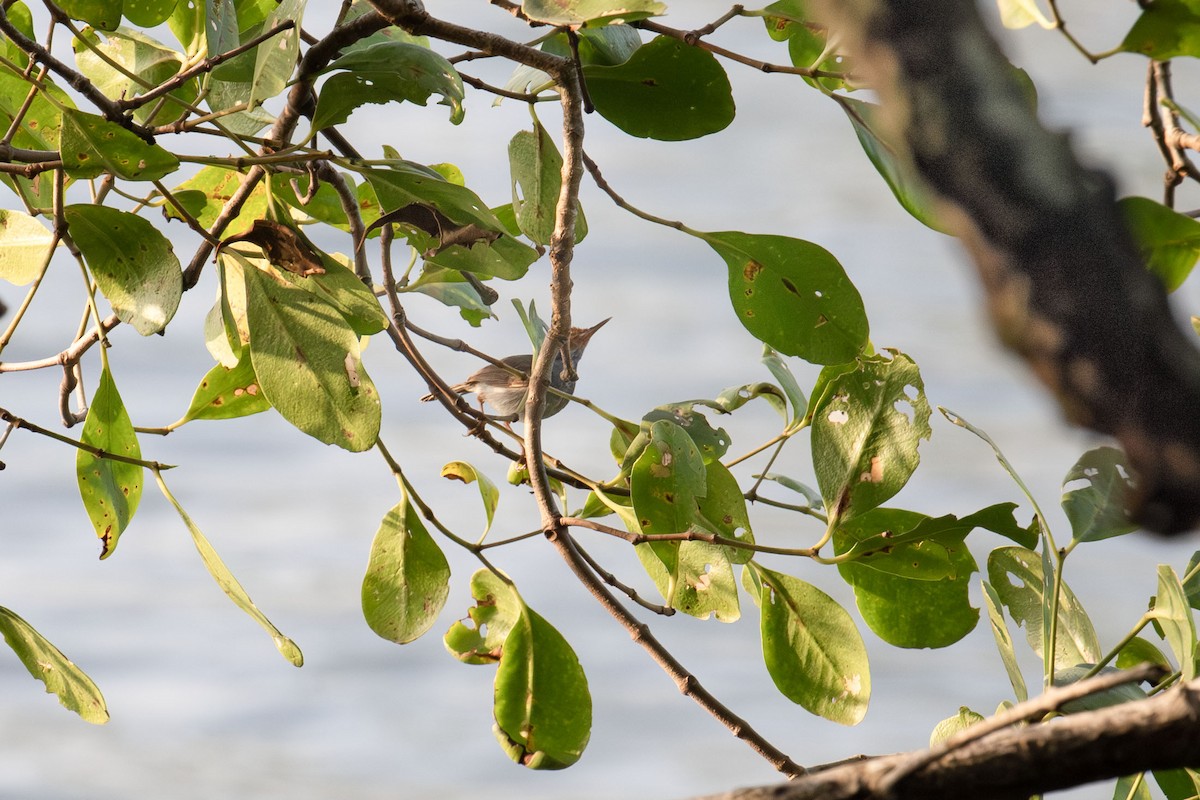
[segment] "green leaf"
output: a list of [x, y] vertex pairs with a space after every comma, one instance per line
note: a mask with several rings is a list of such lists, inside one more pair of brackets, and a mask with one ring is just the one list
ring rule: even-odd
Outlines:
[[[509, 142], [508, 150], [512, 184], [513, 201], [512, 206], [519, 229], [531, 240], [542, 245], [549, 245], [555, 228], [557, 205], [561, 191], [562, 159], [553, 139], [539, 123], [533, 131], [519, 131]], [[582, 240], [586, 234], [586, 222], [580, 207], [576, 223], [576, 242]]]
[[[969, 596], [970, 578], [978, 566], [962, 541], [968, 531], [959, 521], [934, 520], [914, 512], [897, 509], [875, 509], [844, 524], [835, 530], [833, 544], [839, 555], [850, 551], [856, 544], [884, 534], [899, 541], [895, 549], [890, 570], [885, 571], [881, 562], [873, 566], [853, 560], [838, 564], [839, 573], [854, 589], [856, 602], [865, 622], [884, 641], [899, 647], [944, 647], [960, 640], [976, 626], [980, 612], [971, 606]], [[929, 541], [906, 543], [903, 539], [923, 525], [942, 522], [942, 531]]]
[[1143, 197], [1127, 197], [1118, 201], [1119, 208], [1150, 271], [1160, 278], [1168, 292], [1173, 292], [1185, 281], [1200, 257], [1200, 222], [1177, 212], [1158, 202]]
[[20, 211], [10, 210], [0, 210], [0, 278], [19, 286], [29, 284], [41, 274], [49, 262], [51, 249], [56, 240], [53, 234], [35, 218]]
[[110, 302], [119, 318], [144, 336], [162, 331], [174, 316], [182, 294], [182, 271], [169, 240], [147, 220], [134, 214], [103, 206], [88, 204], [76, 204], [65, 207], [64, 214], [71, 236], [81, 252], [100, 290]]
[[773, 350], [768, 346], [764, 344], [762, 361], [778, 382], [792, 408], [792, 413], [789, 427], [794, 427], [799, 425], [806, 415], [808, 406], [808, 401], [786, 362]]
[[992, 632], [1003, 664], [1018, 702], [1023, 702], [1028, 699], [1027, 687], [1016, 658], [1014, 644], [1003, 615], [1001, 600], [992, 585], [985, 580], [981, 582], [984, 592], [984, 598], [987, 609]]
[[870, 677], [866, 649], [848, 613], [830, 597], [815, 587], [795, 578], [768, 570], [751, 562], [745, 566], [744, 576], [749, 575], [759, 587], [758, 592], [748, 585], [761, 608], [761, 632], [765, 664], [776, 686], [789, 700], [826, 719], [846, 725], [858, 724], [865, 715], [870, 696]]
[[[794, 66], [807, 69], [815, 69], [835, 73], [851, 73], [853, 64], [835, 49], [831, 51], [827, 27], [812, 19], [805, 4], [800, 2], [773, 3], [763, 10], [768, 33], [776, 41], [787, 41], [790, 60]], [[853, 89], [849, 82], [840, 78], [824, 77], [816, 79], [803, 75], [803, 80], [810, 85], [819, 86], [828, 91], [834, 91], [845, 88]]]
[[260, 105], [263, 101], [277, 96], [284, 90], [296, 66], [299, 51], [300, 29], [306, 0], [281, 0], [263, 22], [263, 30], [268, 30], [286, 21], [295, 21], [295, 27], [256, 47], [256, 60], [248, 102], [250, 108]]
[[1134, 637], [1125, 644], [1118, 653], [1115, 663], [1118, 669], [1128, 669], [1146, 663], [1154, 664], [1159, 666], [1169, 673], [1174, 669], [1167, 657], [1152, 643], [1140, 637]]
[[[94, 454], [80, 449], [75, 457], [79, 488], [85, 508], [102, 543], [101, 560], [114, 552], [121, 534], [127, 528], [139, 505], [143, 487], [143, 467]], [[108, 454], [141, 460], [140, 447], [130, 419], [108, 369], [101, 370], [100, 380], [88, 411], [81, 437], [82, 442]]]
[[474, 327], [479, 327], [484, 319], [496, 318], [490, 307], [484, 303], [475, 289], [463, 276], [461, 271], [436, 267], [431, 267], [427, 264], [416, 281], [405, 287], [405, 291], [416, 291], [431, 297], [445, 305], [458, 308], [460, 316]]
[[443, 553], [432, 538], [406, 494], [402, 494], [402, 500], [386, 514], [375, 536], [362, 586], [362, 604], [364, 616], [371, 629], [382, 638], [401, 644], [412, 642], [430, 629], [442, 610], [449, 592], [450, 568]]
[[464, 118], [464, 89], [462, 81], [454, 67], [442, 56], [423, 46], [403, 41], [385, 41], [354, 50], [331, 64], [325, 71], [343, 70], [347, 72], [330, 77], [321, 88], [313, 118], [313, 131], [345, 122], [353, 110], [367, 103], [411, 102], [424, 107], [432, 94], [439, 94], [443, 98], [439, 103], [450, 108], [450, 122], [457, 125]]
[[71, 109], [63, 110], [60, 150], [66, 173], [76, 179], [94, 178], [106, 172], [127, 180], [158, 180], [178, 169], [179, 161], [174, 155], [156, 144], [149, 144], [130, 131], [99, 116]]
[[581, 27], [587, 25], [596, 26], [635, 21], [666, 13], [666, 4], [654, 0], [522, 0], [522, 14], [530, 20], [556, 26]]
[[[1043, 656], [1044, 626], [1042, 610], [1045, 584], [1043, 577], [1043, 566], [1037, 553], [1021, 547], [1004, 547], [992, 551], [988, 559], [988, 578], [998, 597], [1018, 626], [1024, 627], [1029, 645], [1037, 655]], [[1094, 628], [1084, 609], [1068, 586], [1064, 582], [1059, 601], [1054, 663], [1071, 666], [1097, 663], [1102, 656]]]
[[812, 451], [814, 468], [825, 505], [832, 516], [842, 519], [870, 510], [894, 496], [907, 482], [919, 463], [918, 442], [931, 436], [929, 421], [931, 412], [917, 365], [905, 354], [893, 351], [890, 359], [881, 355], [861, 358], [857, 370], [840, 375], [830, 382], [812, 421]]
[[123, 0], [123, 13], [126, 19], [135, 25], [148, 28], [156, 26], [168, 20], [174, 11], [179, 0]]
[[586, 677], [575, 653], [558, 631], [519, 599], [521, 612], [505, 639], [494, 686], [495, 734], [502, 747], [513, 761], [532, 769], [562, 769], [578, 762], [589, 739], [592, 720], [592, 705]]
[[895, 147], [881, 134], [878, 119], [878, 106], [850, 98], [840, 97], [839, 104], [847, 115], [868, 158], [885, 181], [902, 207], [919, 222], [936, 231], [944, 233], [949, 232], [937, 217], [930, 191], [899, 156]]
[[1064, 493], [1060, 504], [1071, 523], [1074, 539], [1080, 541], [1094, 541], [1122, 535], [1137, 530], [1137, 525], [1130, 522], [1125, 510], [1125, 500], [1134, 489], [1124, 454], [1114, 447], [1098, 447], [1084, 453], [1063, 479], [1063, 488], [1077, 481], [1085, 481], [1087, 485]]
[[206, 568], [222, 590], [233, 603], [267, 631], [279, 653], [295, 667], [303, 666], [303, 654], [296, 644], [282, 633], [256, 606], [204, 535], [169, 490], [159, 472], [155, 471], [154, 476], [160, 490], [175, 509], [187, 528]]
[[265, 397], [282, 416], [302, 431], [327, 444], [335, 444], [354, 453], [373, 448], [379, 432], [381, 413], [379, 395], [361, 360], [357, 335], [333, 307], [306, 291], [280, 283], [274, 278], [250, 265], [241, 269], [245, 277], [251, 358]]
[[1128, 52], [1140, 53], [1153, 59], [1163, 61], [1182, 56], [1200, 56], [1200, 9], [1191, 0], [1156, 0], [1142, 8], [1142, 12], [1122, 42], [1120, 48]]
[[462, 225], [473, 223], [484, 229], [504, 233], [503, 226], [486, 204], [470, 189], [447, 181], [434, 170], [409, 161], [393, 161], [388, 168], [363, 168], [359, 170], [374, 189], [384, 213], [389, 213], [413, 204], [431, 206], [456, 223]]
[[1186, 768], [1171, 770], [1158, 770], [1153, 773], [1153, 777], [1168, 800], [1193, 800], [1200, 795], [1200, 772], [1195, 769]]
[[324, 253], [313, 249], [320, 258], [325, 272], [302, 276], [287, 272], [280, 272], [281, 277], [296, 286], [312, 294], [335, 308], [355, 333], [361, 336], [369, 336], [384, 330], [388, 325], [388, 317], [379, 304], [378, 300], [373, 293], [351, 269]]
[[249, 350], [243, 348], [236, 366], [231, 369], [218, 363], [201, 380], [194, 394], [190, 405], [180, 422], [204, 419], [211, 420], [228, 419], [246, 416], [268, 410], [271, 406], [261, 392], [252, 364]]
[[735, 106], [728, 77], [714, 56], [706, 51], [669, 37], [661, 36], [636, 49], [624, 63], [614, 66], [584, 65], [583, 73], [590, 96], [598, 113], [623, 131], [635, 137], [669, 141], [694, 139], [724, 130], [735, 117]]
[[793, 355], [815, 364], [841, 364], [852, 360], [867, 346], [868, 324], [861, 297], [836, 258], [823, 248], [813, 243], [784, 236], [728, 232], [698, 233], [727, 263], [730, 298], [739, 320], [748, 331], [765, 344], [787, 355]]
[[[74, 102], [54, 83], [48, 74], [41, 78], [44, 89], [30, 96], [30, 85], [18, 75], [6, 70], [0, 70], [0, 127], [13, 131], [12, 146], [34, 150], [58, 150], [61, 129], [61, 107], [74, 108]], [[1, 180], [36, 208], [52, 208], [55, 182], [41, 175], [29, 178], [0, 173]], [[0, 51], [7, 43], [10, 59], [24, 64], [27, 57], [5, 38], [0, 37]], [[21, 27], [14, 15], [15, 11], [24, 6], [16, 5], [9, 9], [10, 20]], [[30, 29], [27, 35], [36, 38]], [[19, 116], [20, 124], [13, 125]]]
[[470, 578], [470, 591], [477, 604], [470, 608], [466, 619], [455, 622], [444, 636], [444, 643], [448, 651], [461, 662], [477, 665], [495, 663], [500, 660], [505, 640], [522, 612], [522, 604], [518, 595], [498, 576], [486, 569], [480, 569]]
[[500, 496], [499, 491], [495, 485], [487, 476], [480, 472], [472, 465], [463, 461], [453, 461], [444, 465], [441, 472], [442, 477], [463, 482], [465, 484], [476, 483], [479, 491], [486, 515], [486, 524], [482, 536], [486, 536], [491, 527]]
[[1034, 497], [1024, 482], [998, 446], [986, 432], [970, 423], [954, 412], [939, 405], [938, 409], [947, 420], [953, 424], [969, 431], [989, 445], [998, 461], [1029, 501], [1036, 513], [1036, 518], [1037, 527], [1033, 534], [1033, 541], [1020, 543], [1030, 549], [1035, 547], [1041, 527], [1043, 516]]
[[63, 706], [79, 715], [85, 721], [95, 724], [105, 724], [109, 719], [106, 703], [100, 691], [90, 678], [49, 641], [22, 618], [7, 608], [0, 607], [0, 630], [6, 642], [32, 676], [45, 684], [47, 693], [55, 694]]
[[691, 439], [699, 452], [704, 463], [709, 464], [723, 457], [727, 452], [731, 442], [729, 435], [724, 428], [713, 428], [705, 415], [695, 410], [694, 405], [700, 401], [688, 401], [680, 403], [666, 404], [655, 409], [645, 415], [642, 420], [642, 429], [646, 430], [659, 421], [667, 421], [681, 428]]
[[819, 510], [823, 507], [823, 502], [819, 493], [807, 485], [788, 476], [775, 473], [767, 473], [761, 476], [763, 480], [775, 482], [784, 487], [803, 496], [808, 507]]
[[[212, 166], [202, 168], [196, 175], [176, 188], [172, 192], [204, 228], [211, 228], [227, 203], [239, 189], [246, 176], [235, 170]], [[267, 211], [267, 195], [265, 186], [260, 182], [225, 231], [225, 237], [238, 235], [250, 229], [256, 219], [265, 218]], [[182, 219], [172, 205], [168, 204], [164, 209], [168, 218]]]
[[113, 30], [120, 24], [122, 16], [123, 0], [61, 0], [58, 5], [70, 18], [83, 21], [92, 26], [104, 30]]
[[[108, 98], [135, 98], [173, 77], [184, 68], [184, 58], [180, 53], [139, 30], [122, 28], [105, 34], [105, 41], [90, 30], [82, 35], [88, 41], [75, 40], [74, 45], [78, 69]], [[173, 101], [164, 103], [152, 101], [132, 111], [133, 119], [144, 124], [161, 124], [176, 120], [183, 106]], [[199, 88], [195, 79], [186, 82], [169, 94], [182, 104], [196, 101]]]
[[[698, 520], [705, 529], [719, 534], [724, 537], [749, 544], [755, 543], [745, 499], [736, 479], [720, 461], [712, 461], [706, 465], [706, 492], [698, 501]], [[733, 563], [746, 563], [753, 555], [753, 551], [746, 549], [727, 547], [727, 555]]]
[[1183, 580], [1183, 587], [1190, 606], [1194, 609], [1200, 610], [1200, 568], [1200, 551], [1196, 551], [1189, 560]]
[[1153, 800], [1144, 772], [1129, 776], [1124, 776], [1118, 779], [1114, 789], [1113, 800]]
[[955, 715], [939, 722], [931, 734], [929, 743], [931, 747], [947, 740], [976, 724], [984, 721], [986, 717], [964, 706], [960, 706], [959, 712]]
[[669, 541], [636, 545], [635, 552], [669, 608], [673, 608], [704, 621], [714, 614], [720, 622], [733, 622], [740, 618], [740, 605], [730, 559], [726, 548], [700, 541]]
[[1158, 590], [1150, 614], [1160, 628], [1180, 667], [1181, 678], [1185, 683], [1197, 677], [1197, 634], [1194, 620], [1183, 588], [1175, 571], [1169, 565], [1158, 565]]
[[649, 442], [633, 466], [630, 493], [642, 534], [666, 534], [686, 531], [695, 521], [699, 500], [707, 491], [705, 466], [701, 453], [684, 429], [670, 421], [661, 420], [651, 423]]

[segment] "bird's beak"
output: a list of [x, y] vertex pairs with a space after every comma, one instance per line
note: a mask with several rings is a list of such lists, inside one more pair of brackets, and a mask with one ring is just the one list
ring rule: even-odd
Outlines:
[[611, 316], [588, 329], [576, 329], [572, 331], [571, 341], [574, 346], [579, 347], [585, 345], [598, 330], [611, 320]]

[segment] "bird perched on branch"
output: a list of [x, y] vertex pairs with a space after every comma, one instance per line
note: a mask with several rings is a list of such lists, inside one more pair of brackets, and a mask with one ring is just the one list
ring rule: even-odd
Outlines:
[[[481, 407], [486, 402], [503, 417], [523, 419], [533, 357], [528, 354], [518, 354], [500, 359], [509, 369], [493, 364], [486, 365], [468, 377], [465, 381], [449, 388], [460, 394], [476, 394]], [[608, 322], [610, 317], [590, 328], [570, 328], [567, 346], [569, 350], [572, 369], [576, 368], [591, 337]], [[566, 375], [561, 351], [555, 358], [550, 369], [550, 387], [570, 395], [574, 390], [578, 375]], [[547, 393], [542, 418], [550, 417], [565, 408], [568, 399], [553, 393]], [[434, 395], [430, 394], [420, 398], [424, 401], [433, 401]]]

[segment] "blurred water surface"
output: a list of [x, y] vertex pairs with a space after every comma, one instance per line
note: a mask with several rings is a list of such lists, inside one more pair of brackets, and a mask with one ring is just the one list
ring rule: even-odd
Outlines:
[[[21, 432], [9, 439], [0, 480], [0, 602], [26, 617], [98, 681], [114, 716], [106, 727], [87, 726], [43, 695], [13, 657], [0, 657], [0, 796], [7, 798], [466, 798], [679, 798], [777, 778], [770, 768], [687, 700], [587, 595], [537, 537], [496, 555], [532, 605], [569, 637], [589, 676], [597, 716], [589, 749], [578, 766], [561, 773], [531, 773], [506, 761], [489, 730], [492, 669], [461, 666], [445, 653], [439, 636], [468, 606], [467, 578], [477, 565], [450, 549], [454, 583], [447, 611], [429, 636], [403, 649], [375, 637], [361, 620], [358, 591], [372, 535], [398, 493], [378, 455], [352, 456], [299, 435], [272, 412], [231, 423], [192, 423], [166, 439], [142, 437], [146, 457], [183, 466], [167, 475], [172, 488], [264, 611], [306, 652], [303, 670], [286, 665], [260, 630], [229, 603], [206, 574], [181, 523], [151, 487], [116, 556], [103, 563], [75, 487], [73, 451]], [[1094, 438], [1066, 428], [1042, 392], [990, 336], [972, 273], [954, 242], [921, 227], [902, 212], [871, 168], [837, 107], [798, 81], [729, 64], [739, 115], [728, 131], [692, 143], [633, 141], [595, 116], [587, 118], [589, 153], [631, 203], [700, 229], [781, 233], [817, 241], [839, 257], [865, 297], [876, 345], [902, 348], [920, 364], [930, 401], [953, 409], [990, 432], [1051, 513], [1062, 539], [1070, 535], [1055, 503], [1061, 476]], [[585, 180], [583, 199], [592, 235], [579, 247], [574, 268], [576, 321], [615, 317], [589, 348], [579, 392], [615, 414], [635, 419], [659, 403], [714, 395], [727, 386], [770, 378], [758, 363], [759, 347], [729, 312], [723, 263], [701, 242], [627, 217]], [[873, 665], [874, 694], [867, 720], [852, 730], [816, 719], [777, 695], [762, 665], [754, 608], [747, 602], [740, 624], [651, 619], [656, 632], [715, 694], [801, 763], [920, 747], [935, 723], [965, 705], [987, 714], [1010, 694], [986, 624], [943, 652], [895, 650], [863, 630]], [[1049, 32], [1030, 31], [1011, 37], [1011, 54], [1037, 80], [1044, 117], [1074, 131], [1083, 152], [1117, 172], [1125, 192], [1156, 196], [1161, 168], [1154, 145], [1140, 127], [1141, 65], [1129, 55], [1092, 67]], [[429, 404], [415, 402], [425, 389], [381, 337], [364, 357], [384, 399], [384, 439], [446, 523], [470, 538], [483, 524], [473, 489], [438, 479], [441, 463], [462, 457], [502, 481], [504, 467]], [[354, 141], [369, 154], [386, 142], [414, 161], [458, 163], [473, 188], [495, 206], [509, 199], [506, 140], [530, 121], [525, 107], [470, 93], [465, 124], [451, 130], [442, 107], [366, 108], [353, 117]], [[200, 325], [215, 290], [211, 269], [163, 338], [142, 339], [123, 325], [113, 333], [112, 370], [136, 424], [164, 425], [182, 412], [210, 362]], [[1161, 561], [1182, 568], [1195, 545], [1136, 536], [1083, 547], [1071, 559], [1068, 576], [1109, 646], [1137, 619]], [[936, 417], [917, 477], [892, 504], [929, 513], [967, 513], [989, 503], [1022, 499], [981, 442]], [[81, 302], [71, 264], [62, 260], [4, 359], [19, 360], [55, 354], [69, 342]], [[535, 277], [504, 294], [499, 321], [473, 330], [435, 303], [413, 298], [409, 312], [419, 322], [500, 355], [527, 347], [508, 297], [546, 299]], [[608, 474], [606, 424], [574, 406], [547, 423], [547, 448], [588, 474]], [[0, 376], [0, 405], [55, 430], [58, 374]], [[760, 506], [752, 514], [759, 541], [800, 546], [819, 535], [815, 527]], [[467, 1], [429, 3], [435, 14], [525, 35], [498, 10]], [[777, 420], [766, 406], [724, 420], [741, 451], [772, 435]], [[722, 31], [722, 42], [779, 62], [787, 55], [762, 37], [756, 20], [738, 20]], [[514, 490], [501, 502], [496, 531], [516, 534], [537, 524], [533, 501]], [[1130, 12], [1116, 21], [1078, 19], [1080, 35], [1102, 50], [1117, 42]], [[640, 570], [625, 546], [586, 538], [589, 549], [613, 570], [635, 577]], [[689, 29], [721, 15], [723, 3], [676, 3], [668, 23]], [[831, 570], [791, 563], [788, 568], [849, 604], [853, 598]], [[802, 478], [812, 475], [804, 445], [797, 442], [774, 469]], [[452, 378], [476, 368], [462, 355], [430, 351], [434, 363]], [[312, 4], [307, 25], [323, 32], [336, 4]], [[496, 83], [506, 77], [484, 61], [466, 67]], [[558, 126], [553, 106], [538, 107], [548, 129]], [[349, 243], [330, 236], [320, 244], [345, 252]], [[804, 385], [817, 370], [797, 365]], [[999, 543], [983, 535], [977, 553]]]

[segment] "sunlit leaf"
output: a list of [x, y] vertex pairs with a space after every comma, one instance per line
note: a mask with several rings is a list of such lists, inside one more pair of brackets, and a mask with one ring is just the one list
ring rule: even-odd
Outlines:
[[106, 703], [99, 689], [88, 676], [27, 622], [9, 609], [0, 607], [0, 630], [6, 642], [32, 676], [45, 684], [46, 692], [55, 694], [64, 707], [74, 712], [86, 721], [95, 724], [105, 724], [109, 719]]
[[104, 30], [113, 30], [120, 24], [122, 16], [123, 0], [61, 0], [58, 5], [70, 18], [83, 21], [92, 26]]
[[53, 234], [35, 218], [20, 211], [10, 210], [0, 210], [0, 278], [18, 286], [26, 285], [36, 279], [48, 263], [51, 247], [55, 240]]
[[[1006, 547], [993, 550], [988, 559], [988, 578], [998, 597], [1018, 626], [1024, 627], [1029, 645], [1036, 654], [1042, 657], [1045, 638], [1043, 615], [1043, 600], [1045, 588], [1042, 563], [1038, 554], [1021, 547]], [[1058, 606], [1057, 634], [1055, 644], [1055, 664], [1074, 666], [1082, 663], [1093, 664], [1100, 660], [1101, 652], [1094, 627], [1082, 606], [1068, 586], [1064, 582]]]
[[706, 619], [714, 615], [721, 622], [733, 622], [740, 618], [740, 605], [728, 549], [701, 541], [671, 541], [636, 545], [635, 552], [668, 606], [699, 619]]
[[[509, 142], [508, 151], [513, 193], [512, 207], [518, 227], [531, 240], [542, 245], [550, 244], [556, 221], [557, 206], [561, 190], [563, 160], [553, 139], [540, 124], [535, 124], [534, 131], [518, 131]], [[577, 242], [586, 236], [586, 222], [580, 207], [576, 223], [575, 237]]]
[[60, 150], [66, 173], [75, 179], [94, 178], [106, 172], [127, 180], [157, 181], [179, 168], [179, 161], [174, 155], [156, 144], [149, 144], [130, 131], [97, 115], [68, 109], [63, 112]]
[[425, 47], [407, 42], [387, 41], [352, 51], [330, 64], [326, 71], [347, 70], [328, 78], [321, 88], [312, 124], [314, 131], [345, 122], [353, 110], [365, 104], [385, 104], [391, 102], [411, 102], [424, 107], [432, 94], [439, 94], [443, 98], [439, 103], [450, 107], [450, 120], [454, 125], [462, 122], [464, 90], [462, 81], [454, 67], [442, 56]]
[[155, 471], [154, 476], [160, 490], [178, 513], [188, 530], [206, 568], [222, 590], [233, 603], [267, 631], [279, 653], [295, 667], [303, 666], [303, 654], [296, 644], [282, 633], [255, 605], [242, 586], [225, 564], [208, 540], [169, 490], [159, 473]]
[[739, 321], [759, 340], [784, 354], [798, 356], [814, 364], [840, 364], [853, 360], [867, 344], [868, 324], [861, 297], [836, 258], [823, 248], [813, 243], [789, 237], [728, 232], [698, 234], [727, 262], [730, 298]]
[[761, 608], [761, 631], [765, 664], [776, 686], [787, 698], [819, 716], [846, 725], [857, 724], [865, 716], [871, 688], [866, 649], [849, 614], [824, 592], [798, 579], [762, 568], [751, 562], [744, 571], [755, 579], [747, 585]]
[[725, 428], [713, 428], [705, 415], [693, 408], [698, 401], [667, 404], [653, 410], [645, 415], [642, 420], [642, 429], [646, 430], [659, 421], [667, 421], [683, 430], [692, 440], [705, 463], [710, 463], [724, 456], [728, 450], [731, 440]]
[[295, 69], [300, 39], [299, 31], [307, 0], [281, 0], [263, 22], [264, 29], [270, 29], [285, 21], [295, 21], [295, 27], [280, 34], [257, 48], [254, 72], [248, 103], [251, 108], [282, 93]]
[[495, 485], [487, 476], [480, 472], [472, 465], [463, 461], [453, 461], [444, 465], [441, 472], [442, 477], [453, 480], [457, 480], [467, 484], [476, 483], [484, 507], [486, 518], [486, 524], [483, 532], [485, 536], [492, 524], [500, 496], [499, 491]]
[[1032, 24], [1037, 24], [1046, 29], [1052, 29], [1056, 26], [1042, 11], [1035, 0], [997, 0], [1001, 21], [1005, 28], [1020, 29]]
[[[85, 508], [102, 543], [101, 560], [114, 553], [120, 536], [129, 524], [140, 503], [144, 478], [142, 466], [105, 457], [80, 449], [75, 457], [79, 488]], [[108, 369], [104, 368], [85, 421], [81, 441], [105, 453], [133, 459], [141, 459], [140, 447], [130, 419]]]
[[1168, 673], [1174, 669], [1169, 660], [1154, 644], [1141, 637], [1134, 637], [1125, 644], [1118, 653], [1115, 663], [1118, 669], [1127, 669], [1147, 663], [1158, 665]]
[[522, 612], [523, 606], [518, 595], [499, 577], [486, 569], [482, 569], [473, 574], [470, 580], [471, 596], [477, 603], [468, 610], [468, 617], [453, 624], [444, 636], [444, 644], [451, 654], [464, 663], [479, 665], [499, 662], [504, 642]]
[[1139, 773], [1131, 776], [1124, 776], [1118, 779], [1114, 788], [1113, 800], [1153, 800], [1145, 773]]
[[735, 110], [730, 84], [725, 71], [711, 53], [670, 37], [660, 36], [636, 49], [626, 61], [616, 66], [586, 65], [583, 73], [590, 96], [599, 114], [630, 135], [642, 138], [670, 141], [693, 139], [723, 130], [733, 121]]
[[972, 710], [965, 706], [961, 706], [957, 714], [938, 723], [931, 734], [929, 742], [931, 747], [949, 739], [974, 725], [984, 721], [984, 716]]
[[[246, 176], [235, 170], [211, 166], [202, 168], [196, 175], [173, 190], [174, 195], [203, 227], [211, 228], [222, 211], [223, 207], [236, 193]], [[224, 232], [225, 236], [239, 235], [249, 229], [255, 220], [265, 216], [267, 205], [265, 186], [260, 182]], [[172, 205], [168, 204], [164, 209], [168, 218], [181, 218]]]
[[250, 266], [244, 269], [252, 362], [265, 397], [291, 424], [319, 440], [357, 453], [373, 447], [377, 438], [381, 416], [379, 395], [361, 360], [358, 337], [335, 308], [310, 293], [286, 284]]
[[907, 482], [919, 463], [918, 442], [931, 436], [929, 421], [931, 412], [917, 365], [903, 353], [893, 352], [890, 358], [876, 356], [860, 359], [857, 370], [841, 375], [831, 382], [812, 421], [813, 464], [826, 508], [840, 520], [870, 510], [896, 494]]
[[1197, 675], [1197, 634], [1194, 619], [1180, 580], [1174, 570], [1169, 565], [1158, 565], [1158, 587], [1151, 615], [1163, 632], [1164, 637], [1178, 661], [1183, 682], [1192, 681]]
[[182, 422], [204, 419], [212, 420], [236, 418], [266, 411], [271, 406], [260, 390], [252, 365], [249, 350], [243, 349], [237, 365], [231, 369], [218, 363], [201, 380], [193, 396], [190, 406], [182, 418]]
[[791, 405], [792, 411], [790, 426], [797, 426], [805, 416], [808, 406], [808, 401], [786, 362], [773, 350], [765, 344], [762, 361], [778, 382], [788, 400]]
[[[754, 544], [754, 539], [745, 499], [736, 478], [720, 461], [712, 461], [706, 465], [706, 492], [698, 501], [698, 520], [705, 529], [719, 534], [727, 539], [734, 539], [747, 544]], [[732, 563], [745, 563], [754, 555], [752, 550], [729, 547], [726, 552]]]
[[617, 22], [630, 22], [665, 13], [666, 5], [656, 0], [523, 0], [521, 6], [523, 15], [534, 21], [557, 26], [607, 25]]
[[154, 27], [166, 21], [175, 10], [177, 4], [181, 0], [123, 0], [123, 14], [131, 23], [140, 27]]
[[449, 591], [450, 569], [445, 557], [428, 532], [416, 509], [405, 494], [399, 503], [386, 514], [375, 536], [362, 586], [362, 606], [365, 619], [373, 631], [383, 638], [402, 644], [414, 641], [431, 628], [445, 604]]
[[[140, 30], [123, 27], [105, 33], [103, 40], [94, 31], [84, 31], [82, 40], [74, 41], [76, 62], [81, 73], [93, 82], [96, 88], [111, 99], [134, 98], [172, 78], [183, 69], [183, 55]], [[134, 119], [141, 123], [164, 123], [175, 120], [183, 109], [177, 102], [152, 101], [132, 111]], [[199, 83], [194, 79], [184, 83], [169, 94], [185, 104], [196, 101]]]
[[[1142, 700], [1147, 697], [1147, 693], [1134, 683], [1126, 683], [1064, 703], [1059, 709], [1065, 713], [1077, 713], [1097, 710], [1127, 702]], [[1082, 664], [1056, 671], [1053, 680], [1053, 686], [1066, 686], [1084, 679], [1092, 670], [1092, 665]], [[1096, 674], [1111, 675], [1120, 671], [1115, 668], [1106, 666]]]
[[176, 313], [182, 293], [182, 271], [169, 240], [149, 221], [137, 215], [100, 205], [74, 204], [63, 209], [71, 237], [79, 248], [100, 290], [112, 305], [117, 316], [144, 336], [163, 330]]

